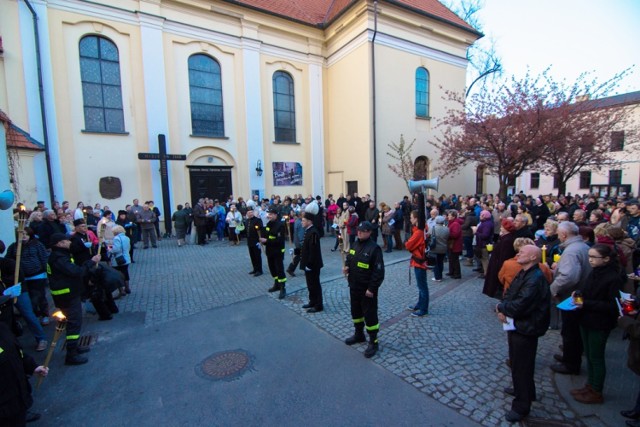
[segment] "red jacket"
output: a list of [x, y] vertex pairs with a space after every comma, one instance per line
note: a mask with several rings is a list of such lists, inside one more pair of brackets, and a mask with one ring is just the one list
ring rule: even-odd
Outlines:
[[[410, 238], [405, 242], [405, 247], [411, 254], [410, 266], [416, 268], [427, 269], [426, 261], [425, 256], [425, 242], [424, 231], [419, 229], [415, 225], [412, 229], [412, 234]], [[421, 260], [423, 262], [417, 262]]]
[[462, 231], [461, 226], [464, 221], [460, 218], [457, 218], [449, 223], [449, 245], [451, 252], [456, 253], [462, 253], [463, 248], [463, 244]]

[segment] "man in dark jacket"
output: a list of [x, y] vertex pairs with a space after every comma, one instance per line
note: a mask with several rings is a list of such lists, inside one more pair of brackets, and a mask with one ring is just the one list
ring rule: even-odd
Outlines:
[[349, 279], [351, 314], [355, 329], [354, 335], [346, 339], [345, 344], [350, 345], [366, 341], [364, 330], [366, 325], [370, 340], [364, 356], [369, 358], [375, 355], [378, 349], [378, 340], [379, 324], [377, 311], [378, 307], [378, 290], [384, 279], [384, 262], [381, 248], [370, 238], [373, 228], [371, 223], [364, 221], [358, 225], [357, 232], [358, 238], [348, 253], [343, 272]]
[[[3, 384], [0, 388], [0, 426], [25, 426], [27, 419], [27, 411], [31, 406], [33, 402], [28, 376], [35, 374], [45, 377], [48, 373], [48, 369], [43, 366], [37, 366], [33, 358], [23, 352], [21, 347], [11, 330], [10, 325], [0, 320], [0, 384]], [[10, 296], [0, 295], [0, 314], [4, 311], [11, 309]], [[40, 418], [39, 414], [31, 413], [28, 421], [34, 421]]]
[[252, 270], [248, 273], [257, 277], [263, 275], [261, 249], [259, 240], [259, 235], [262, 231], [262, 222], [259, 217], [256, 217], [253, 209], [252, 208], [247, 211], [246, 218], [246, 228], [248, 249], [252, 265]]
[[80, 266], [73, 263], [70, 251], [71, 242], [64, 234], [56, 233], [51, 236], [50, 242], [52, 250], [48, 261], [49, 283], [54, 302], [67, 318], [66, 339], [67, 354], [65, 360], [66, 365], [77, 365], [87, 363], [88, 359], [81, 355], [85, 350], [78, 347], [82, 322], [82, 314], [81, 297], [84, 287], [84, 277], [89, 273], [89, 269], [99, 263], [101, 255], [95, 255]]
[[204, 203], [204, 199], [200, 198], [198, 202], [193, 209], [193, 220], [196, 228], [197, 238], [197, 244], [202, 246], [205, 245], [206, 230], [207, 222], [207, 214]]
[[538, 265], [541, 259], [541, 249], [532, 245], [528, 245], [521, 248], [517, 256], [517, 262], [522, 266], [522, 270], [517, 274], [507, 292], [503, 301], [496, 305], [496, 312], [501, 322], [514, 325], [508, 331], [509, 356], [511, 365], [513, 388], [506, 388], [505, 392], [514, 396], [510, 410], [505, 417], [508, 422], [519, 422], [529, 414], [532, 401], [536, 400], [534, 377], [536, 352], [539, 337], [544, 335], [549, 326], [550, 320], [549, 306], [550, 302], [550, 296], [549, 285]]
[[318, 214], [307, 211], [301, 220], [304, 231], [304, 239], [302, 243], [300, 261], [300, 270], [304, 271], [309, 294], [309, 303], [302, 307], [306, 309], [308, 313], [314, 313], [323, 311], [323, 301], [322, 290], [320, 282], [320, 270], [323, 266], [319, 231], [314, 224], [314, 220]]

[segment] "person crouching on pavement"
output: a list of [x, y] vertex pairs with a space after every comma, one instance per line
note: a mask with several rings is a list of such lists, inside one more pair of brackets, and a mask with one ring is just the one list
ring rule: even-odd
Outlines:
[[364, 353], [365, 358], [370, 358], [375, 355], [378, 349], [378, 341], [377, 336], [379, 331], [378, 308], [378, 290], [384, 279], [384, 262], [381, 248], [370, 238], [374, 227], [370, 222], [364, 221], [357, 226], [357, 238], [347, 255], [343, 273], [347, 276], [350, 290], [350, 296], [351, 314], [355, 329], [355, 334], [346, 339], [345, 344], [350, 345], [366, 341], [364, 331], [365, 325], [369, 336], [369, 344]]
[[67, 352], [65, 360], [65, 365], [78, 365], [87, 363], [89, 359], [79, 354], [84, 352], [88, 349], [79, 349], [78, 344], [82, 322], [82, 309], [81, 296], [83, 292], [85, 275], [100, 262], [101, 256], [95, 255], [81, 265], [74, 264], [71, 257], [70, 248], [71, 243], [68, 237], [61, 233], [55, 233], [51, 236], [50, 245], [52, 250], [48, 262], [49, 284], [54, 303], [63, 313], [67, 317], [66, 338], [66, 344]]
[[11, 309], [12, 305], [7, 303], [13, 298], [8, 295], [0, 295], [0, 385], [0, 426], [25, 426], [27, 421], [34, 421], [40, 418], [40, 414], [28, 413], [28, 409], [33, 405], [33, 399], [31, 395], [31, 387], [28, 380], [28, 376], [35, 374], [43, 377], [47, 376], [49, 369], [43, 366], [38, 366], [32, 357], [24, 353], [18, 341], [12, 332], [10, 324], [5, 321], [6, 316], [2, 316], [3, 311]]
[[319, 229], [313, 224], [319, 211], [317, 203], [311, 203], [306, 206], [304, 215], [300, 221], [304, 230], [304, 235], [302, 245], [300, 251], [300, 270], [304, 271], [309, 295], [309, 303], [302, 306], [310, 313], [323, 312], [323, 299], [322, 290], [320, 282], [320, 271], [323, 266], [321, 250]]
[[532, 401], [536, 400], [534, 376], [538, 338], [546, 333], [550, 323], [550, 317], [549, 306], [551, 297], [548, 282], [539, 266], [541, 259], [541, 250], [532, 244], [521, 247], [516, 259], [523, 268], [513, 280], [502, 302], [496, 305], [496, 312], [500, 322], [507, 323], [507, 317], [513, 320], [514, 329], [508, 331], [509, 358], [511, 362], [511, 368], [513, 388], [504, 388], [506, 393], [514, 396], [510, 410], [504, 418], [509, 422], [519, 422], [529, 414]]

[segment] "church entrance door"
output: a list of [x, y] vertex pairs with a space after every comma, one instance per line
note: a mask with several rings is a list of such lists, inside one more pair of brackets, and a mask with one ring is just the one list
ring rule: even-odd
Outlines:
[[200, 198], [205, 198], [218, 199], [221, 203], [225, 203], [229, 195], [233, 195], [231, 172], [231, 166], [216, 166], [212, 167], [200, 166], [188, 166], [190, 175], [191, 194], [192, 206], [196, 204]]

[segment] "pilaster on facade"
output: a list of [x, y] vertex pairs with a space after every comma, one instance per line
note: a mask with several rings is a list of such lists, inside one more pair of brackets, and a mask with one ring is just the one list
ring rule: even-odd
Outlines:
[[263, 121], [261, 75], [260, 48], [261, 44], [258, 40], [250, 38], [242, 38], [242, 54], [244, 90], [245, 122], [249, 170], [243, 171], [239, 170], [237, 174], [246, 173], [248, 179], [251, 192], [257, 191], [262, 198], [266, 188], [264, 176], [258, 176], [254, 171], [259, 163], [266, 172], [265, 153], [263, 138]]
[[[60, 200], [65, 198], [61, 159], [58, 136], [58, 126], [55, 102], [51, 48], [49, 36], [49, 26], [47, 2], [38, 0], [31, 0], [31, 4], [37, 16], [35, 22], [29, 9], [24, 3], [20, 2], [19, 16], [22, 45], [23, 68], [26, 93], [25, 98], [27, 103], [29, 132], [32, 137], [48, 145], [54, 197]], [[49, 200], [49, 181], [44, 175], [44, 179], [37, 179], [37, 195], [39, 200]], [[40, 54], [40, 71], [42, 76], [38, 76], [38, 64], [37, 49]], [[38, 40], [35, 39], [35, 29], [33, 25], [37, 25]], [[42, 90], [40, 93], [39, 84], [40, 77], [42, 81]], [[46, 167], [46, 161], [41, 166]]]
[[[158, 134], [168, 135], [168, 116], [163, 34], [164, 18], [138, 12], [141, 40], [144, 93], [146, 109], [147, 139], [150, 152], [157, 152], [158, 146]], [[159, 169], [159, 161], [152, 161], [151, 174], [152, 188], [154, 200], [162, 200], [161, 183], [160, 175], [153, 172]], [[171, 151], [171, 140], [167, 150]]]

